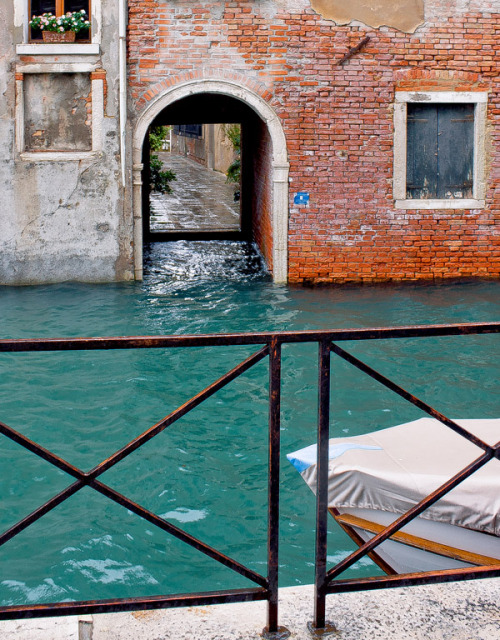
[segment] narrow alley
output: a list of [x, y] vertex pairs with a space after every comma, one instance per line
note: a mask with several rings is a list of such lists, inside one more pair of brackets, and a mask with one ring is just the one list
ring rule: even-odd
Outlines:
[[240, 202], [235, 200], [235, 193], [240, 188], [236, 183], [226, 183], [226, 176], [219, 172], [208, 169], [191, 159], [167, 152], [159, 152], [158, 155], [163, 163], [163, 170], [170, 169], [176, 174], [176, 180], [171, 183], [172, 193], [152, 192], [150, 196], [151, 211], [150, 228], [151, 233], [175, 231], [216, 231], [231, 232], [240, 230]]

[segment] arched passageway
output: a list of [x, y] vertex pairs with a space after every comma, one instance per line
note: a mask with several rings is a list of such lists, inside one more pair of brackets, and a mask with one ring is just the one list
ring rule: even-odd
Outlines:
[[288, 167], [285, 138], [279, 119], [267, 103], [259, 95], [232, 82], [217, 80], [196, 80], [167, 90], [151, 102], [140, 118], [135, 129], [133, 153], [134, 173], [134, 240], [136, 279], [142, 279], [142, 248], [144, 227], [149, 228], [147, 224], [149, 188], [144, 185], [144, 152], [147, 148], [147, 133], [150, 126], [165, 125], [184, 125], [201, 122], [205, 124], [218, 123], [241, 123], [241, 169], [242, 173], [241, 196], [241, 237], [254, 240], [258, 245], [276, 282], [287, 282], [288, 194]]

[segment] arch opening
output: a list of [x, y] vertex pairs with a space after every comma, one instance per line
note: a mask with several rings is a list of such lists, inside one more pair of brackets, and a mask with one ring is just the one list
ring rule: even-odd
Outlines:
[[190, 82], [167, 90], [156, 98], [142, 114], [135, 129], [133, 153], [134, 171], [134, 244], [136, 279], [142, 279], [142, 241], [151, 239], [151, 228], [149, 218], [148, 132], [151, 127], [168, 125], [180, 128], [200, 122], [206, 127], [223, 125], [241, 125], [241, 191], [239, 224], [231, 236], [256, 242], [276, 282], [287, 282], [288, 194], [288, 167], [285, 138], [278, 117], [265, 101], [257, 94], [231, 82], [203, 80]]
[[[144, 242], [176, 240], [246, 239], [248, 235], [246, 226], [248, 207], [243, 206], [246, 202], [241, 200], [241, 123], [194, 122], [188, 118], [179, 118], [173, 125], [166, 109], [151, 125], [143, 149], [143, 226]], [[147, 149], [149, 141], [151, 150]]]

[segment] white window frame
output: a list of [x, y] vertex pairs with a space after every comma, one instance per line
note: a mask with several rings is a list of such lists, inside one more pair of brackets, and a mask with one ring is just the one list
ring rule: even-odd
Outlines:
[[23, 28], [23, 44], [16, 44], [16, 54], [22, 55], [99, 55], [100, 51], [101, 33], [101, 0], [92, 0], [91, 7], [91, 43], [77, 43], [73, 44], [67, 43], [62, 44], [38, 43], [29, 43], [29, 29], [28, 0], [14, 0], [15, 12], [15, 26]]
[[[23, 65], [17, 65], [16, 70], [16, 147], [21, 159], [25, 161], [75, 161], [91, 159], [102, 153], [103, 143], [104, 95], [104, 81], [101, 71], [95, 65], [83, 63], [64, 63], [42, 64], [34, 63]], [[91, 75], [91, 127], [92, 134], [90, 151], [25, 151], [25, 142], [24, 74], [39, 74], [41, 73], [82, 73]], [[92, 77], [93, 73], [98, 71], [96, 77]]]
[[[487, 104], [488, 92], [446, 92], [440, 91], [422, 92], [396, 91], [394, 109], [394, 143], [393, 196], [396, 209], [481, 209], [485, 207], [485, 196], [486, 192], [485, 175], [486, 156], [485, 143]], [[472, 198], [456, 199], [406, 199], [407, 131], [407, 107], [408, 103], [426, 104], [431, 103], [474, 104], [474, 136], [473, 181]]]

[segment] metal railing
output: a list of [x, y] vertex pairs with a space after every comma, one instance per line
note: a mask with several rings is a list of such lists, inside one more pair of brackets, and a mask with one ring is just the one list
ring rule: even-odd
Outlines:
[[[440, 325], [322, 331], [247, 333], [228, 335], [114, 337], [102, 338], [40, 339], [0, 340], [0, 353], [126, 349], [152, 349], [250, 345], [261, 346], [258, 350], [224, 375], [88, 472], [83, 471], [0, 421], [0, 433], [74, 478], [74, 482], [0, 535], [0, 547], [84, 487], [92, 489], [256, 584], [253, 588], [108, 600], [84, 601], [0, 607], [0, 620], [153, 609], [233, 602], [264, 600], [268, 602], [266, 634], [287, 634], [278, 624], [279, 481], [280, 449], [281, 350], [282, 344], [303, 343], [319, 343], [318, 470], [315, 599], [314, 627], [325, 628], [325, 604], [328, 593], [500, 575], [500, 566], [436, 572], [414, 575], [334, 581], [337, 576], [369, 552], [493, 457], [500, 458], [500, 443], [492, 448], [334, 343], [344, 341], [352, 341], [500, 333], [500, 323], [475, 323], [455, 325]], [[268, 358], [269, 380], [268, 396], [269, 408], [268, 505], [267, 534], [267, 576], [261, 575], [194, 537], [100, 481], [99, 477], [225, 386], [265, 358]], [[327, 521], [327, 475], [330, 403], [330, 359], [332, 353], [342, 358], [483, 449], [484, 453], [474, 463], [328, 572], [326, 565]]]
[[[342, 573], [375, 549], [493, 458], [500, 459], [500, 441], [494, 446], [489, 445], [400, 386], [328, 339], [324, 339], [319, 346], [319, 395], [317, 481], [315, 588], [315, 606], [313, 626], [319, 629], [326, 628], [326, 598], [328, 594], [456, 581], [500, 576], [500, 565], [441, 570], [377, 577], [334, 580]], [[338, 356], [440, 422], [484, 451], [482, 455], [405, 513], [366, 542], [359, 538], [360, 547], [329, 570], [327, 566], [328, 473], [330, 393], [330, 358], [331, 352]], [[404, 337], [423, 337], [479, 333], [499, 333], [500, 322], [488, 325], [451, 325], [447, 327], [416, 327], [403, 329]], [[396, 328], [387, 337], [393, 338], [402, 337]]]

